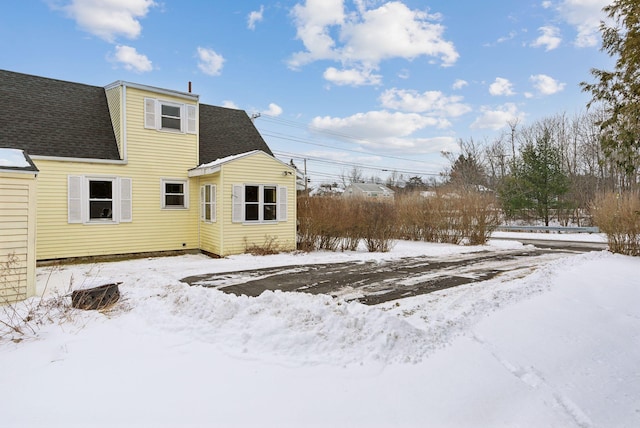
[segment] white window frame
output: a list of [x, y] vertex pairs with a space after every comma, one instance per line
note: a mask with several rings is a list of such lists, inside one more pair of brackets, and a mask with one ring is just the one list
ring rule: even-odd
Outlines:
[[[274, 184], [243, 184], [241, 185], [232, 185], [232, 195], [233, 201], [232, 206], [232, 222], [239, 222], [249, 224], [272, 224], [287, 221], [287, 187]], [[245, 202], [246, 187], [258, 187], [258, 202]], [[258, 205], [258, 220], [246, 220], [246, 208], [248, 204]], [[264, 190], [272, 187], [276, 193], [276, 201], [273, 203], [265, 203]], [[276, 211], [275, 219], [269, 220], [264, 219], [265, 206], [272, 205]]]
[[[217, 203], [216, 202], [217, 193], [217, 189], [215, 184], [206, 184], [201, 186], [200, 191], [200, 217], [201, 221], [208, 223], [213, 223], [217, 221], [216, 214]], [[209, 197], [209, 201], [207, 203], [207, 196]]]
[[[197, 133], [197, 106], [192, 104], [186, 104], [152, 98], [144, 98], [144, 127], [148, 129], [153, 129], [164, 132], [195, 134]], [[168, 117], [180, 120], [180, 129], [162, 127], [162, 117], [163, 119], [162, 108], [163, 105], [174, 107], [178, 107], [180, 111], [179, 117], [175, 116], [170, 116], [164, 115], [164, 117]]]
[[[168, 210], [181, 210], [189, 208], [189, 189], [188, 180], [184, 179], [180, 179], [162, 178], [161, 181], [161, 208]], [[182, 193], [184, 201], [183, 205], [166, 205], [166, 195], [171, 195], [174, 193], [166, 193], [166, 184], [181, 184], [183, 187], [183, 193]]]
[[[132, 221], [132, 181], [130, 178], [114, 176], [86, 175], [71, 176], [71, 174], [68, 178], [68, 188], [67, 192], [68, 202], [68, 223], [93, 224], [116, 224]], [[90, 183], [93, 181], [106, 181], [112, 183], [111, 189], [112, 191], [110, 199], [90, 199]], [[91, 202], [100, 201], [100, 200], [111, 201], [111, 218], [91, 218]]]
[[[115, 222], [116, 217], [115, 215], [117, 210], [115, 202], [117, 199], [117, 178], [113, 177], [98, 178], [94, 177], [87, 177], [87, 187], [88, 191], [87, 195], [88, 207], [88, 213], [87, 222]], [[91, 182], [111, 182], [111, 198], [91, 198]], [[111, 202], [111, 212], [108, 212], [106, 216], [104, 214], [100, 217], [91, 217], [91, 207], [93, 202], [97, 203], [104, 202]]]
[[[172, 102], [158, 101], [159, 107], [159, 129], [164, 131], [179, 132], [183, 132], [184, 124], [184, 115], [183, 111], [185, 106], [182, 104]], [[162, 125], [163, 118], [178, 120], [179, 125], [177, 128], [171, 127], [166, 127]], [[164, 106], [176, 108], [178, 109], [178, 115], [176, 116], [165, 114], [162, 111]]]

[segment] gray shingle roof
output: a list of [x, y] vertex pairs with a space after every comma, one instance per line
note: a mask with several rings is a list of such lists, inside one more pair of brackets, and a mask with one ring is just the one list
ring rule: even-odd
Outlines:
[[200, 103], [199, 111], [200, 133], [200, 147], [199, 160], [200, 164], [208, 163], [221, 158], [254, 150], [261, 150], [271, 155], [271, 151], [255, 127], [245, 111], [213, 106]]
[[0, 147], [21, 149], [30, 155], [104, 159], [120, 159], [114, 133], [109, 114], [104, 88], [0, 70]]
[[[110, 117], [104, 88], [7, 71], [0, 70], [0, 123], [0, 147], [21, 149], [30, 155], [116, 160], [120, 159]], [[271, 151], [255, 127], [245, 111], [200, 104], [200, 149], [199, 164], [207, 163], [217, 159], [254, 150], [261, 150], [271, 155]]]

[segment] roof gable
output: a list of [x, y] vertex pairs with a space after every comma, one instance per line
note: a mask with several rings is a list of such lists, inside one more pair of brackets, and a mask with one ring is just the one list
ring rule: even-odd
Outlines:
[[395, 192], [386, 186], [381, 184], [369, 183], [353, 183], [349, 186], [360, 191], [365, 192], [383, 192], [393, 194]]
[[201, 164], [197, 167], [189, 170], [189, 176], [191, 177], [216, 173], [220, 171], [222, 166], [240, 159], [256, 156], [267, 156], [273, 161], [275, 165], [285, 168], [293, 174], [295, 170], [292, 166], [287, 164], [276, 158], [272, 155], [259, 150], [251, 150], [253, 151], [228, 156], [214, 160], [205, 164]]
[[5, 114], [0, 115], [0, 147], [21, 149], [30, 155], [115, 160], [120, 160], [113, 128], [110, 117], [104, 88], [0, 70], [0, 107]]

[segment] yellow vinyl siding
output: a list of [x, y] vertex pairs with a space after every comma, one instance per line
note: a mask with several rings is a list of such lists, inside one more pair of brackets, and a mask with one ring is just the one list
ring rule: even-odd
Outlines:
[[[199, 190], [195, 179], [188, 181], [189, 209], [162, 209], [161, 178], [188, 180], [187, 170], [197, 166], [197, 135], [145, 129], [143, 125], [144, 97], [152, 97], [168, 100], [172, 98], [134, 88], [126, 87], [126, 110], [127, 162], [123, 165], [96, 163], [38, 160], [37, 165], [39, 169], [38, 232], [37, 258], [41, 260], [60, 258], [174, 250], [198, 248]], [[132, 179], [132, 222], [116, 224], [69, 224], [67, 214], [67, 180], [69, 175], [104, 176], [128, 178]], [[178, 102], [186, 102], [183, 98], [174, 100]]]
[[[261, 152], [234, 160], [222, 165], [221, 172], [221, 179], [223, 188], [218, 192], [224, 195], [223, 200], [219, 200], [219, 220], [223, 232], [222, 239], [222, 256], [244, 253], [247, 245], [263, 245], [268, 238], [276, 238], [281, 251], [293, 251], [296, 247], [296, 189], [295, 174], [285, 175], [284, 171], [291, 171], [290, 168], [265, 153]], [[232, 223], [232, 185], [243, 185], [243, 184], [287, 186], [287, 221], [274, 223]]]
[[35, 295], [35, 272], [36, 216], [36, 187], [35, 174], [25, 173], [6, 173], [0, 172], [0, 304], [14, 302]]
[[216, 222], [206, 222], [199, 219], [200, 249], [211, 254], [222, 255], [221, 241], [222, 233], [221, 211], [222, 189], [220, 183], [220, 177], [219, 173], [214, 175], [206, 176], [202, 177], [198, 180], [192, 180], [198, 182], [198, 209], [200, 209], [200, 187], [206, 184], [211, 184], [216, 186]]
[[122, 102], [121, 100], [122, 90], [120, 86], [109, 89], [106, 91], [106, 95], [112, 124], [114, 131], [119, 153], [121, 160], [125, 158], [123, 137], [122, 132], [122, 115], [121, 106]]

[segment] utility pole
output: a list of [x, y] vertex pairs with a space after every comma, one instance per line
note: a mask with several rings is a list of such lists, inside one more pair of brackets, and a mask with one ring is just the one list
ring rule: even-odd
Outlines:
[[303, 159], [304, 163], [304, 184], [305, 196], [309, 195], [307, 194], [308, 190], [307, 167], [307, 159], [305, 158]]

